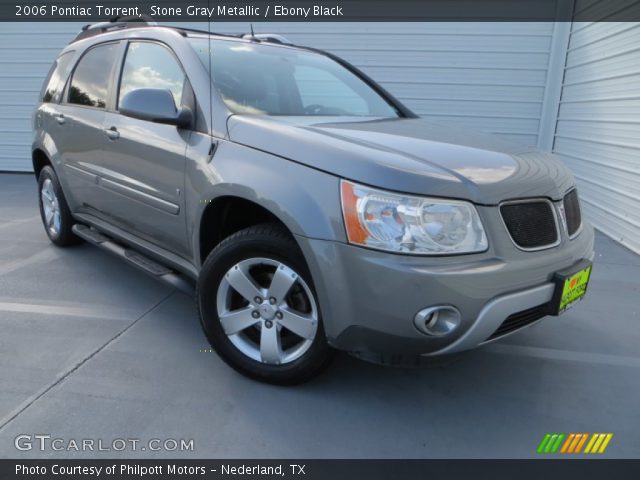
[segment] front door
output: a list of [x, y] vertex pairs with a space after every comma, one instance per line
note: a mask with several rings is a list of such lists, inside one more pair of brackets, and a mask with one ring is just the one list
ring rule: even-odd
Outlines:
[[183, 96], [187, 97], [185, 90], [190, 88], [184, 72], [171, 50], [163, 44], [149, 41], [130, 41], [127, 47], [114, 106], [106, 112], [103, 126], [108, 138], [102, 163], [103, 173], [102, 186], [111, 192], [109, 214], [116, 224], [148, 241], [185, 257], [191, 252], [187, 241], [184, 205], [184, 183], [185, 155], [190, 132], [173, 126], [127, 117], [118, 113], [118, 103], [128, 92], [140, 88], [164, 88], [171, 92], [178, 107], [183, 103]]

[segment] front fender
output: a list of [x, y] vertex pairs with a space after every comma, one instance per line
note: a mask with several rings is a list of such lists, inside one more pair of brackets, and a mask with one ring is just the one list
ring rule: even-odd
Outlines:
[[218, 197], [234, 196], [259, 204], [279, 219], [294, 235], [323, 240], [346, 241], [340, 203], [339, 178], [329, 174], [271, 154], [220, 139], [213, 158], [209, 158], [207, 141], [203, 136], [197, 135], [200, 139], [194, 139], [188, 149], [185, 188], [188, 233], [191, 239], [196, 263], [199, 256], [199, 236], [200, 220], [207, 205]]

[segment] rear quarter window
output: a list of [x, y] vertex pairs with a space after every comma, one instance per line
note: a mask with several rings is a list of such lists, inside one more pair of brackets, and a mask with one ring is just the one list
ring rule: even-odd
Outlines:
[[73, 51], [69, 51], [64, 53], [57, 58], [51, 68], [42, 89], [40, 97], [41, 101], [45, 103], [57, 103], [60, 101], [61, 95], [72, 65]]

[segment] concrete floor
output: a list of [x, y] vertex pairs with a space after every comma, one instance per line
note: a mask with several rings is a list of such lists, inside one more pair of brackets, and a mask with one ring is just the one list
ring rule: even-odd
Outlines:
[[[258, 384], [235, 373], [214, 354], [200, 352], [208, 347], [197, 320], [193, 299], [166, 286], [90, 245], [61, 250], [49, 244], [37, 215], [35, 180], [29, 175], [0, 175], [0, 434], [0, 457], [113, 457], [258, 458], [284, 457], [315, 458], [536, 457], [535, 449], [546, 432], [612, 432], [614, 436], [604, 456], [640, 458], [640, 258], [599, 234], [594, 274], [587, 299], [563, 317], [548, 319], [503, 341], [469, 353], [455, 364], [426, 369], [394, 369], [371, 365], [341, 354], [326, 374], [311, 383], [291, 389]], [[153, 438], [194, 439], [194, 452], [62, 452], [16, 451], [13, 440], [18, 434], [43, 434], [68, 440], [134, 438], [144, 442]]]

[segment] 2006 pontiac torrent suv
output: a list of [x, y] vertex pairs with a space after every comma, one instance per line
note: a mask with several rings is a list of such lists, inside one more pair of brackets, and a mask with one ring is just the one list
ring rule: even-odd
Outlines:
[[201, 323], [209, 343], [224, 361], [245, 375], [267, 382], [289, 384], [309, 379], [326, 367], [336, 348], [376, 362], [390, 363], [460, 352], [504, 336], [571, 307], [586, 294], [593, 256], [593, 228], [583, 221], [573, 175], [551, 155], [482, 134], [465, 132], [429, 123], [414, 114], [362, 72], [332, 54], [293, 45], [279, 35], [221, 35], [130, 21], [114, 21], [88, 27], [60, 53], [45, 83], [34, 119], [33, 166], [38, 180], [41, 215], [48, 237], [60, 247], [84, 240], [104, 248], [153, 275], [176, 285], [195, 284]]

